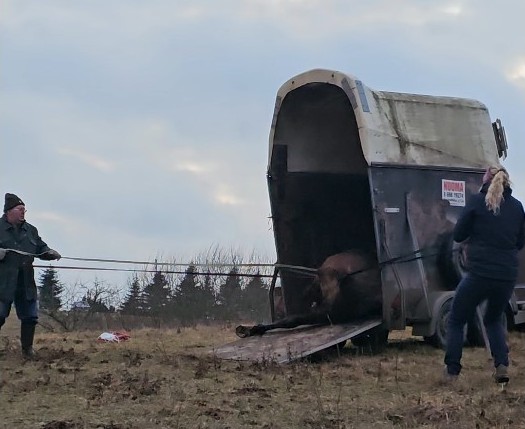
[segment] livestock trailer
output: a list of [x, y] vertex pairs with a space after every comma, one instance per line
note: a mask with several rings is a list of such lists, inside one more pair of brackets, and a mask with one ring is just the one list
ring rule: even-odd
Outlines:
[[[496, 164], [507, 154], [507, 144], [501, 122], [493, 122], [485, 105], [472, 99], [399, 93], [373, 90], [355, 77], [338, 71], [315, 69], [295, 76], [282, 85], [277, 94], [270, 134], [267, 176], [278, 266], [318, 267], [330, 255], [356, 248], [374, 252], [381, 266], [382, 317], [340, 327], [325, 327], [324, 347], [346, 340], [380, 335], [386, 343], [386, 332], [412, 327], [412, 333], [442, 346], [446, 333], [446, 320], [455, 288], [462, 275], [462, 250], [452, 239], [453, 227], [470, 194], [478, 192], [486, 166]], [[260, 352], [294, 355], [305, 355], [324, 346], [304, 340], [305, 329], [295, 332], [285, 332], [270, 338], [266, 333], [268, 344], [262, 344], [262, 338], [250, 338], [235, 346], [248, 356], [260, 356]], [[272, 290], [279, 276], [287, 315], [307, 312], [309, 303], [300, 299], [309, 279], [287, 270], [279, 270], [272, 284]], [[514, 297], [509, 304], [510, 319], [520, 324], [525, 320]], [[525, 271], [521, 269], [519, 283], [525, 284]], [[270, 299], [273, 317], [275, 303]], [[279, 347], [272, 343], [283, 341]]]

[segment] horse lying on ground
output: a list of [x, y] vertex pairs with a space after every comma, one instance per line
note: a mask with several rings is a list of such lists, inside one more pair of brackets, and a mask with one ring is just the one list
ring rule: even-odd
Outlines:
[[316, 324], [329, 324], [342, 323], [360, 319], [368, 316], [381, 314], [382, 303], [380, 269], [375, 257], [358, 250], [354, 250], [329, 256], [317, 271], [317, 275], [310, 287], [305, 291], [310, 298], [311, 308], [308, 313], [289, 316], [269, 324], [260, 324], [252, 326], [239, 325], [236, 329], [236, 334], [242, 338], [255, 335], [262, 335], [269, 330], [280, 328], [293, 328], [301, 325]]

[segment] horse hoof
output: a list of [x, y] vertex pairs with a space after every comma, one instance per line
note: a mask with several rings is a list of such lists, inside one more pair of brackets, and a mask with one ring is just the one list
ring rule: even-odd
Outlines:
[[236, 335], [241, 338], [245, 338], [246, 337], [251, 336], [250, 328], [246, 326], [240, 325], [236, 327]]

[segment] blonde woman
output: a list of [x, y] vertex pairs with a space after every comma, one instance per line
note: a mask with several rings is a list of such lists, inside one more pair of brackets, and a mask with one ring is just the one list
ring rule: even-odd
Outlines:
[[495, 370], [494, 378], [497, 383], [505, 383], [509, 381], [508, 368], [509, 364], [507, 343], [502, 323], [502, 315], [514, 288], [518, 272], [518, 251], [524, 247], [524, 231], [525, 213], [521, 202], [512, 196], [511, 184], [508, 173], [503, 167], [492, 166], [487, 169], [483, 178], [483, 184], [479, 193], [471, 197], [456, 224], [454, 231], [454, 240], [459, 243], [468, 240], [467, 265], [468, 274], [461, 281], [457, 287], [448, 323], [445, 362], [446, 366], [445, 377], [449, 382], [456, 379], [462, 368], [461, 363], [464, 327], [467, 321], [472, 319], [479, 304], [486, 300], [487, 304], [484, 322], [492, 353]]

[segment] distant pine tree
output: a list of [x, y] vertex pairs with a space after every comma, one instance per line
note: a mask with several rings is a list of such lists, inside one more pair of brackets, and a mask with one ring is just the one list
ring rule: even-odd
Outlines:
[[205, 275], [203, 282], [198, 284], [199, 299], [198, 301], [199, 305], [199, 309], [200, 319], [204, 321], [212, 320], [216, 318], [217, 309], [216, 300], [216, 292], [212, 281], [212, 277], [209, 273]]
[[199, 305], [199, 291], [196, 272], [196, 266], [191, 265], [186, 268], [186, 273], [180, 284], [178, 285], [177, 292], [175, 299], [175, 311], [176, 315], [184, 325], [193, 325], [197, 319], [201, 317]]
[[123, 314], [136, 315], [141, 315], [144, 311], [144, 300], [143, 295], [138, 277], [134, 275], [130, 282], [129, 289], [124, 301], [121, 306], [120, 310]]
[[171, 293], [167, 280], [162, 272], [156, 271], [151, 282], [144, 287], [144, 308], [151, 316], [165, 316], [169, 308]]
[[253, 277], [242, 291], [242, 314], [247, 318], [257, 322], [262, 322], [269, 314], [269, 309], [268, 286], [264, 283], [260, 277]]
[[41, 308], [51, 311], [59, 310], [62, 304], [60, 296], [63, 291], [63, 286], [59, 281], [57, 271], [51, 267], [46, 269], [40, 274], [39, 281], [39, 304]]
[[239, 319], [242, 306], [242, 291], [238, 268], [234, 267], [229, 272], [225, 282], [220, 287], [218, 299], [218, 303], [220, 310], [218, 315], [225, 320], [235, 320]]

